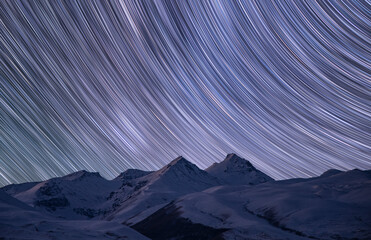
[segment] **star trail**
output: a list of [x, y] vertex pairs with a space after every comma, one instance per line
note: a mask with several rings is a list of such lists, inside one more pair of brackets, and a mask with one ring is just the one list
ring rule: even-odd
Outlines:
[[156, 170], [181, 154], [202, 169], [224, 158], [227, 153], [234, 152], [251, 161], [255, 166], [276, 179], [315, 176], [330, 168], [343, 169], [371, 169], [370, 59], [371, 7], [369, 1], [197, 1], [22, 1], [2, 0], [0, 7], [0, 185], [46, 179], [79, 170], [97, 171], [109, 180], [128, 168]]

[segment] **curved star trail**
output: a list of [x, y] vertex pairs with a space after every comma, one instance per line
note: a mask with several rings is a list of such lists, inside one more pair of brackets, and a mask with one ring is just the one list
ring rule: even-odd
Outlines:
[[227, 153], [234, 152], [251, 161], [255, 166], [276, 179], [318, 175], [329, 168], [346, 169], [358, 168], [371, 169], [370, 59], [371, 7], [368, 1], [227, 1], [22, 1], [0, 0], [0, 185], [45, 179], [83, 169], [100, 172], [105, 178], [112, 178], [129, 167], [150, 170], [158, 169], [178, 155], [182, 155], [202, 168], [223, 159]]

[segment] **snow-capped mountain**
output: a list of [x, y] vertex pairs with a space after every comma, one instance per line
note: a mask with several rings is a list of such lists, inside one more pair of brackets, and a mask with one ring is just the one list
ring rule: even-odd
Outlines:
[[148, 189], [154, 189], [164, 191], [171, 191], [181, 193], [179, 194], [199, 191], [220, 184], [215, 177], [210, 176], [206, 171], [200, 169], [194, 164], [190, 162], [181, 156], [180, 156], [161, 169], [153, 173], [146, 178], [149, 182]]
[[323, 239], [328, 240], [371, 239], [371, 171], [354, 170], [346, 172], [330, 170], [315, 178], [276, 181], [254, 167], [250, 162], [233, 154], [228, 154], [224, 161], [213, 165], [204, 171], [182, 157], [177, 158], [159, 170], [152, 172], [130, 169], [122, 173], [113, 180], [106, 180], [97, 173], [82, 171], [41, 182], [8, 185], [0, 189], [0, 239], [95, 239], [146, 239], [141, 233], [152, 239], [293, 239]]
[[217, 179], [180, 156], [164, 167], [159, 170], [139, 178], [137, 178], [122, 188], [114, 195], [115, 201], [114, 205], [119, 207], [112, 212], [106, 219], [112, 220], [113, 219], [131, 225], [141, 220], [178, 197], [188, 193], [200, 191], [220, 184]]
[[219, 163], [215, 163], [206, 170], [209, 174], [218, 178], [223, 184], [232, 185], [253, 185], [271, 181], [275, 181], [271, 177], [258, 170], [248, 161], [240, 157], [235, 154], [228, 154], [224, 161]]
[[109, 181], [100, 176], [99, 173], [92, 173], [85, 171], [79, 171], [60, 178], [55, 178], [35, 184], [29, 185], [29, 188], [24, 187], [24, 191], [20, 191], [21, 188], [14, 186], [11, 188], [5, 188], [5, 191], [21, 201], [37, 209], [54, 214], [56, 216], [71, 219], [82, 219], [91, 218], [103, 214], [102, 211], [103, 206], [109, 193], [113, 191], [119, 187], [120, 183], [113, 181]]
[[103, 178], [97, 173], [91, 173], [84, 171], [76, 172], [60, 178], [55, 178], [39, 183], [30, 183], [15, 185], [10, 185], [3, 188], [9, 194], [27, 204], [35, 208], [52, 214], [56, 216], [68, 219], [76, 219], [103, 218], [111, 220], [126, 221], [130, 219], [130, 222], [140, 219], [147, 216], [165, 204], [184, 194], [203, 190], [212, 186], [220, 185], [217, 179], [188, 161], [182, 157], [178, 157], [166, 166], [155, 172], [148, 172], [134, 169], [130, 169], [122, 173], [117, 177], [110, 181]]

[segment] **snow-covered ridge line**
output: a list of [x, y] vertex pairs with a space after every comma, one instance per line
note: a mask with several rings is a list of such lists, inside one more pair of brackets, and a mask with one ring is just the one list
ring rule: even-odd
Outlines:
[[[228, 154], [224, 161], [213, 165], [205, 171], [201, 169], [181, 156], [176, 158], [159, 170], [152, 172], [134, 169], [128, 169], [112, 180], [105, 179], [97, 172], [80, 171], [63, 176], [36, 183], [14, 184], [2, 188], [5, 192], [33, 207], [60, 217], [71, 219], [101, 218], [112, 219], [117, 218], [123, 221], [133, 220], [132, 215], [136, 215], [135, 221], [143, 218], [164, 204], [184, 194], [203, 190], [213, 186], [229, 184], [248, 184], [252, 185], [274, 180], [258, 170], [249, 162], [233, 154]], [[151, 199], [151, 203], [142, 204], [145, 199]], [[144, 208], [149, 209], [143, 214]], [[234, 177], [239, 179], [234, 181]]]
[[[86, 170], [78, 170], [80, 171], [70, 173], [64, 176], [50, 178], [41, 182], [50, 181], [48, 180], [63, 178], [67, 180], [75, 180], [84, 177], [97, 177], [106, 179], [108, 181], [117, 180], [121, 178], [134, 178], [141, 177], [150, 173], [155, 172], [155, 171], [149, 171], [137, 169], [127, 169], [116, 177], [112, 179], [107, 179], [101, 176], [99, 172], [90, 172]], [[240, 158], [237, 154], [233, 153], [229, 153], [223, 161], [214, 163], [210, 166], [203, 170], [207, 171], [211, 168], [224, 162], [231, 162], [232, 160], [239, 159], [246, 162], [246, 164], [252, 168], [252, 169], [257, 170], [249, 161], [243, 158]], [[40, 182], [26, 182], [24, 183], [18, 183], [10, 184], [2, 187], [0, 187], [4, 189], [8, 189], [13, 186], [18, 186], [25, 185], [22, 187], [26, 187], [26, 185], [30, 185], [40, 183]], [[178, 161], [184, 161], [194, 165], [194, 164], [189, 161], [182, 156], [179, 156], [166, 165], [164, 166], [170, 166]], [[163, 168], [159, 168], [161, 169], [155, 170], [158, 171]], [[271, 179], [273, 178], [268, 177]]]
[[[72, 240], [86, 235], [77, 229], [74, 222], [78, 222], [99, 239], [109, 239], [132, 235], [134, 239], [146, 239], [143, 235], [127, 227], [132, 227], [152, 239], [182, 239], [211, 236], [223, 239], [345, 239], [371, 239], [371, 231], [367, 230], [371, 221], [371, 171], [352, 170], [345, 172], [337, 170], [329, 170], [317, 177], [304, 179], [295, 179], [276, 181], [256, 168], [248, 161], [234, 154], [228, 154], [224, 161], [214, 164], [203, 171], [181, 156], [175, 159], [157, 171], [150, 172], [133, 169], [126, 170], [113, 180], [107, 180], [98, 173], [79, 171], [62, 177], [54, 178], [41, 182], [9, 185], [0, 189], [0, 210], [5, 209], [0, 215], [0, 239], [4, 236], [1, 228], [10, 228], [12, 236], [23, 232], [23, 228], [30, 230], [27, 226], [34, 226], [40, 233], [51, 230], [44, 222], [52, 222], [51, 226], [73, 232]], [[89, 224], [96, 224], [104, 229], [92, 229]], [[10, 216], [17, 216], [15, 222], [7, 222]], [[183, 232], [187, 229], [192, 232]], [[23, 235], [16, 236], [22, 239]]]

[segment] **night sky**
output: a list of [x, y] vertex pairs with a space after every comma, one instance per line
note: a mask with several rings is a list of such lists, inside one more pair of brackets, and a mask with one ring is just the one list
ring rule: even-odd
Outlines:
[[370, 4], [366, 1], [280, 1], [276, 3], [268, 1], [182, 1], [30, 1], [0, 0], [0, 186], [12, 183], [42, 180], [80, 170], [97, 171], [109, 180], [128, 168], [156, 170], [180, 155], [202, 168], [224, 159], [227, 153], [233, 152], [249, 160], [259, 169], [276, 179], [315, 176], [330, 168], [345, 170], [354, 168], [371, 169], [371, 83], [370, 78], [371, 27]]

